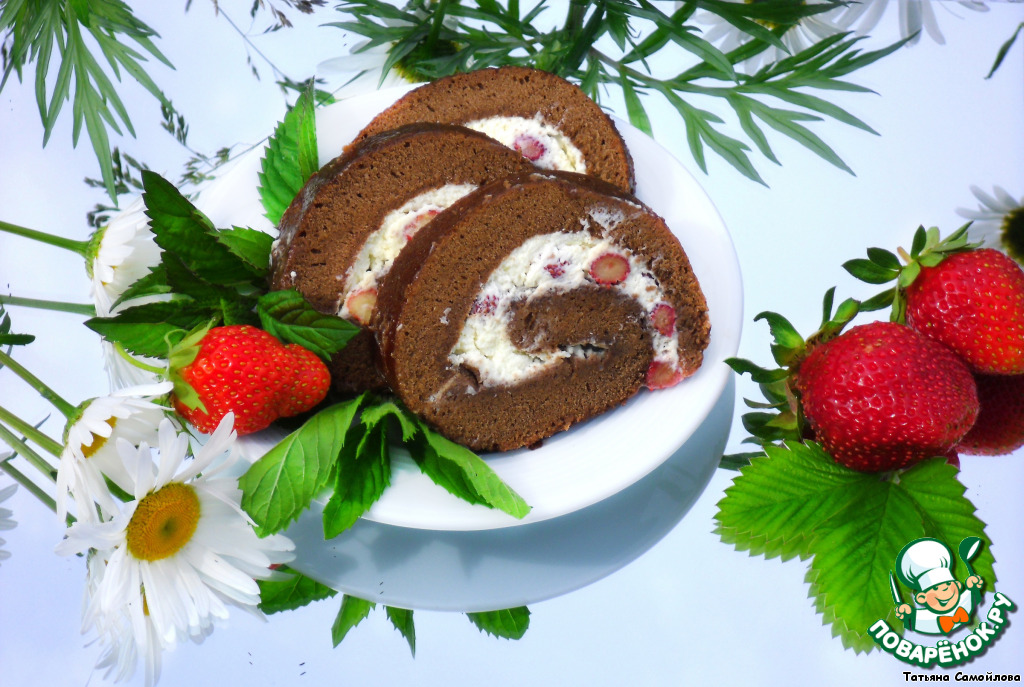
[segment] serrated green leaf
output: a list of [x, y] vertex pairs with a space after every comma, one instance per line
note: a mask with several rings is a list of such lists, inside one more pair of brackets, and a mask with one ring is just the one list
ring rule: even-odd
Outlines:
[[409, 442], [421, 431], [415, 417], [397, 403], [390, 400], [382, 400], [364, 409], [359, 422], [366, 427], [371, 428], [389, 417], [395, 419], [399, 424], [403, 442]]
[[191, 302], [166, 301], [146, 304], [125, 309], [113, 316], [105, 318], [96, 317], [85, 321], [85, 325], [112, 343], [120, 344], [129, 352], [137, 355], [162, 359], [167, 357], [170, 346], [180, 341], [188, 332], [209, 321], [211, 312], [208, 307]]
[[297, 609], [310, 603], [335, 596], [337, 592], [333, 589], [286, 566], [282, 566], [277, 572], [288, 575], [282, 579], [264, 580], [257, 580], [260, 590], [260, 598], [259, 609], [268, 614]]
[[259, 193], [267, 217], [276, 226], [293, 199], [319, 167], [316, 132], [314, 99], [311, 85], [310, 89], [300, 95], [295, 104], [287, 113], [269, 140], [261, 165]]
[[338, 461], [333, 492], [324, 508], [322, 519], [325, 539], [331, 539], [352, 526], [380, 497], [390, 482], [391, 472], [387, 422], [382, 422], [364, 430], [358, 425], [350, 430], [346, 443], [346, 449], [341, 451]]
[[239, 479], [239, 486], [242, 491], [241, 505], [257, 524], [257, 531], [261, 536], [278, 532], [295, 519], [308, 507], [312, 499], [327, 483], [354, 419], [366, 397], [361, 396], [353, 400], [336, 404], [320, 411], [263, 456]]
[[298, 291], [294, 290], [271, 291], [261, 296], [257, 303], [257, 313], [264, 329], [283, 341], [301, 345], [322, 358], [327, 359], [340, 350], [360, 331], [359, 327], [344, 319], [316, 311]]
[[406, 640], [409, 646], [412, 656], [415, 657], [416, 649], [416, 638], [413, 614], [412, 610], [403, 609], [387, 606], [385, 607], [387, 617], [395, 629], [399, 631]]
[[855, 472], [837, 464], [816, 443], [791, 441], [782, 446], [765, 445], [765, 457], [751, 459], [750, 465], [740, 469], [740, 473], [718, 504], [716, 519], [720, 536], [738, 549], [745, 550], [756, 545], [768, 558], [779, 556], [787, 559], [797, 555], [805, 557], [813, 553], [808, 544], [810, 537], [823, 524], [855, 507], [865, 484], [877, 481], [876, 477]]
[[251, 267], [217, 239], [217, 232], [208, 218], [200, 211], [168, 181], [150, 170], [142, 170], [141, 174], [144, 190], [143, 198], [157, 244], [167, 253], [173, 254], [199, 279], [216, 285], [232, 285], [251, 281], [254, 276]]
[[232, 253], [250, 267], [254, 276], [264, 277], [269, 273], [270, 252], [274, 240], [272, 236], [264, 232], [244, 227], [234, 227], [230, 229], [221, 230], [216, 233], [216, 239]]
[[530, 612], [527, 606], [493, 611], [466, 613], [469, 620], [482, 631], [495, 637], [516, 640], [521, 639], [529, 628]]
[[333, 646], [337, 647], [348, 633], [368, 616], [371, 610], [375, 607], [376, 603], [345, 594], [342, 603], [331, 629]]
[[420, 430], [415, 442], [410, 445], [414, 459], [425, 474], [434, 482], [456, 496], [470, 503], [483, 505], [500, 510], [518, 519], [525, 517], [532, 509], [518, 494], [502, 481], [486, 462], [470, 450], [443, 437], [421, 421], [417, 420]]
[[166, 270], [163, 265], [157, 265], [150, 268], [150, 272], [138, 279], [125, 290], [112, 305], [112, 309], [125, 302], [139, 298], [160, 295], [165, 295], [171, 293], [172, 289], [168, 282]]

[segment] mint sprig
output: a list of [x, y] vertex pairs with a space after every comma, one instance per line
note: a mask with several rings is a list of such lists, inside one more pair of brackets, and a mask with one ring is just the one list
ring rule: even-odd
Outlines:
[[530, 612], [526, 606], [493, 611], [467, 613], [467, 618], [482, 631], [495, 637], [516, 640], [521, 639], [529, 628]]
[[340, 350], [360, 331], [359, 327], [341, 318], [321, 313], [314, 309], [298, 291], [294, 290], [270, 291], [259, 298], [256, 305], [256, 310], [263, 328], [282, 341], [299, 344], [326, 360]]
[[295, 104], [286, 114], [270, 138], [261, 164], [259, 194], [266, 216], [276, 226], [291, 203], [310, 177], [319, 170], [313, 87], [311, 82], [306, 90], [301, 93]]
[[257, 530], [262, 536], [282, 530], [302, 513], [317, 495], [331, 487], [323, 515], [324, 537], [331, 538], [347, 530], [378, 500], [390, 481], [391, 461], [390, 446], [393, 441], [404, 443], [422, 470], [435, 482], [459, 498], [503, 511], [517, 518], [524, 518], [531, 509], [478, 455], [438, 434], [396, 402], [385, 399], [370, 400], [365, 394], [356, 399], [331, 406], [314, 416], [255, 463], [241, 478], [242, 506], [257, 523]]
[[282, 574], [282, 578], [267, 580], [257, 580], [260, 590], [260, 598], [259, 609], [265, 613], [269, 614], [296, 609], [317, 601], [335, 596], [337, 591], [286, 566], [282, 566], [277, 571]]

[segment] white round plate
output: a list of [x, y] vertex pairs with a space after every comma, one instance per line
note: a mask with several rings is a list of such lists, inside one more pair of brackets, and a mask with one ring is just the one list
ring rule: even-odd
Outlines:
[[[738, 262], [732, 241], [715, 207], [698, 183], [668, 151], [626, 121], [614, 120], [634, 159], [637, 197], [662, 216], [683, 245], [707, 299], [712, 326], [710, 343], [701, 370], [675, 387], [655, 392], [643, 391], [621, 407], [546, 439], [540, 448], [485, 455], [489, 466], [533, 508], [521, 521], [499, 511], [461, 501], [430, 481], [405, 453], [393, 451], [392, 483], [363, 518], [377, 523], [432, 530], [484, 530], [531, 524], [570, 513], [602, 501], [638, 481], [668, 459], [700, 426], [719, 397], [732, 373], [723, 361], [737, 352], [742, 323], [742, 286]], [[270, 230], [259, 201], [257, 175], [263, 148], [258, 148], [241, 157], [235, 166], [203, 192], [196, 203], [217, 226], [245, 225]], [[317, 133], [321, 165], [336, 156], [375, 115], [408, 90], [399, 87], [352, 98], [318, 110]], [[245, 439], [246, 457], [252, 461], [280, 437], [274, 433]]]

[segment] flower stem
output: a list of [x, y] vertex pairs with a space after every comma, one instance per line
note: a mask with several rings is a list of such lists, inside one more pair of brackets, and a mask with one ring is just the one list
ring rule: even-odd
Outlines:
[[0, 295], [0, 304], [34, 308], [83, 315], [91, 317], [96, 315], [95, 307], [90, 304], [64, 302]]
[[[13, 455], [3, 460], [0, 460], [0, 469], [11, 477], [20, 485], [43, 503], [43, 504], [56, 513], [56, 504], [54, 499], [19, 470], [9, 463]], [[67, 517], [67, 523], [69, 527], [75, 521], [74, 517], [69, 514]]]
[[12, 428], [17, 431], [55, 457], [59, 457], [63, 449], [62, 445], [41, 431], [35, 426], [23, 420], [1, 406], [0, 407], [0, 421], [7, 423]]
[[0, 365], [6, 366], [32, 387], [59, 410], [69, 420], [75, 413], [76, 409], [54, 391], [17, 362], [6, 353], [0, 350]]
[[0, 220], [0, 231], [24, 237], [71, 251], [76, 253], [84, 258], [87, 257], [87, 252], [88, 242], [69, 239], [16, 225]]
[[22, 457], [37, 469], [52, 482], [56, 482], [56, 470], [41, 456], [32, 449], [14, 433], [10, 431], [7, 427], [0, 425], [0, 439], [6, 443]]

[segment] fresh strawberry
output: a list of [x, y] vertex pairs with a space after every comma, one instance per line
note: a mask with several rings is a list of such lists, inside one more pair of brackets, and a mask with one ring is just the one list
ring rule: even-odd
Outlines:
[[495, 314], [498, 303], [498, 299], [496, 295], [492, 294], [488, 294], [482, 298], [477, 299], [474, 303], [471, 310], [471, 314], [491, 315]]
[[987, 374], [1024, 375], [1024, 272], [1014, 260], [993, 248], [951, 254], [933, 267], [922, 266], [919, 274], [906, 289], [906, 323], [929, 337], [950, 347], [964, 359], [974, 371]]
[[171, 377], [175, 384], [173, 402], [178, 413], [199, 430], [208, 433], [212, 432], [227, 413], [234, 412], [236, 432], [241, 435], [261, 430], [280, 417], [286, 417], [309, 410], [325, 397], [330, 385], [330, 374], [323, 362], [311, 352], [295, 344], [285, 345], [269, 333], [249, 325], [233, 325], [214, 328], [187, 339], [171, 353]]
[[623, 255], [618, 253], [606, 252], [601, 255], [592, 262], [589, 269], [589, 275], [600, 285], [615, 285], [624, 281], [630, 272], [629, 260]]
[[351, 316], [361, 325], [368, 325], [375, 309], [377, 296], [378, 293], [376, 288], [371, 287], [360, 289], [349, 294], [346, 299], [346, 306]]
[[869, 473], [904, 468], [922, 459], [949, 453], [974, 423], [978, 413], [978, 397], [973, 377], [964, 362], [946, 347], [899, 323], [876, 322], [857, 326], [824, 343], [814, 345], [795, 372], [794, 385], [799, 394], [802, 410], [813, 436], [836, 461], [852, 469]]
[[975, 375], [978, 391], [980, 410], [977, 420], [972, 428], [962, 440], [958, 448], [960, 453], [971, 455], [1000, 455], [1010, 453], [1024, 445], [1024, 375]]
[[406, 241], [410, 240], [421, 228], [425, 226], [435, 217], [441, 212], [437, 209], [429, 209], [417, 214], [409, 220], [403, 228], [403, 236]]

